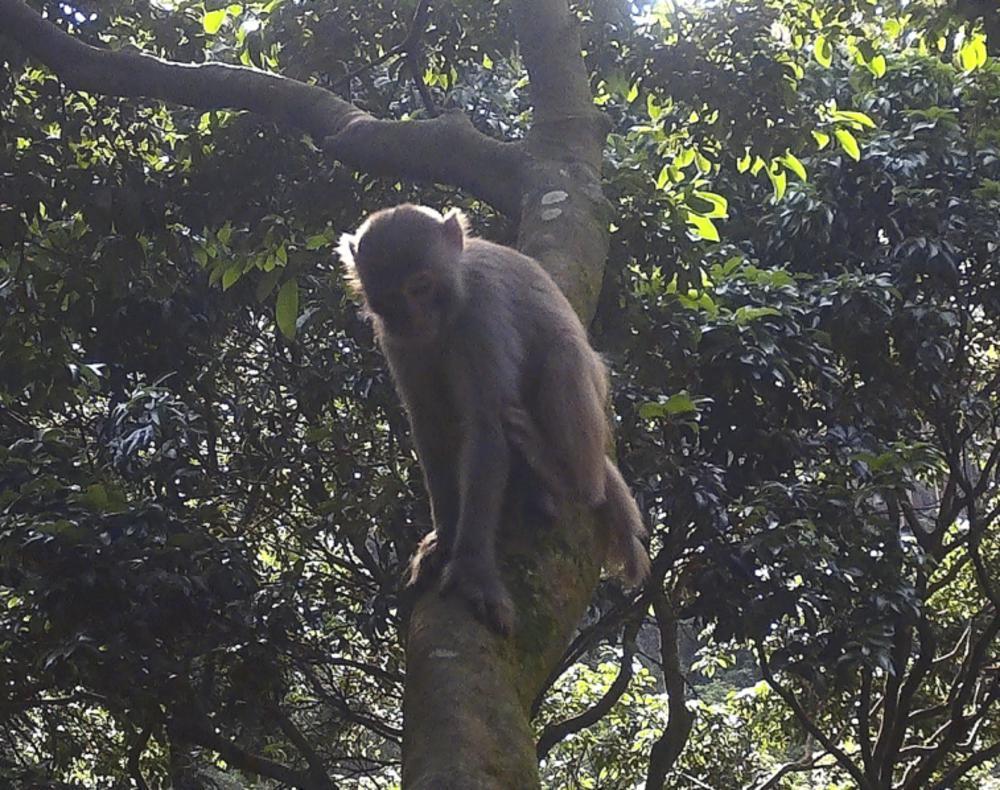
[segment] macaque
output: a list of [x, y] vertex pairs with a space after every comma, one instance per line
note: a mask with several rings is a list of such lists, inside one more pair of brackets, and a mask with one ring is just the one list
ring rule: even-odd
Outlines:
[[408, 415], [430, 498], [434, 529], [422, 542], [411, 564], [411, 585], [441, 569], [441, 591], [455, 591], [469, 601], [478, 617], [501, 633], [510, 633], [514, 620], [513, 602], [500, 574], [495, 552], [503, 505], [514, 464], [524, 463], [542, 491], [543, 509], [554, 511], [560, 501], [577, 501], [595, 509], [609, 534], [611, 557], [629, 584], [641, 583], [650, 569], [641, 514], [617, 467], [606, 454], [611, 434], [607, 416], [608, 378], [604, 363], [588, 342], [585, 329], [561, 291], [537, 262], [515, 250], [469, 236], [465, 217], [455, 209], [444, 215], [425, 207], [407, 204], [372, 213], [355, 233], [343, 236], [338, 249], [349, 279], [372, 323]]

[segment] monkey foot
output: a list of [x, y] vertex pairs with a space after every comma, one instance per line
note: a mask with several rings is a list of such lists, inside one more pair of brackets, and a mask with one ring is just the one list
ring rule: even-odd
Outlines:
[[471, 605], [476, 617], [502, 635], [508, 635], [512, 632], [515, 618], [513, 602], [503, 582], [496, 574], [485, 571], [477, 564], [452, 560], [446, 565], [442, 575], [441, 590], [445, 593], [454, 591], [467, 600]]
[[547, 526], [557, 519], [559, 512], [559, 506], [554, 495], [549, 491], [542, 489], [536, 489], [528, 494], [525, 508], [528, 518], [539, 520], [543, 524]]
[[438, 540], [437, 531], [430, 531], [419, 543], [409, 565], [409, 576], [407, 582], [407, 587], [424, 587], [440, 574], [446, 558], [445, 553]]

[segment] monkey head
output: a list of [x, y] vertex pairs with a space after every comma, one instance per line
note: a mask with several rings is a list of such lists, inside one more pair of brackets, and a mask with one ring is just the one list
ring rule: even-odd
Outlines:
[[426, 207], [404, 204], [376, 212], [368, 217], [354, 234], [346, 234], [341, 238], [338, 249], [352, 289], [360, 296], [379, 333], [403, 343], [425, 344], [437, 341], [461, 308], [464, 296], [461, 256], [465, 245], [466, 221], [461, 212], [453, 209], [444, 215]]

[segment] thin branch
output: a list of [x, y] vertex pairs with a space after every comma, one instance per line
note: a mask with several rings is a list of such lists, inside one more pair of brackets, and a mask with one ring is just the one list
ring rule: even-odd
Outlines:
[[273, 713], [282, 732], [296, 748], [305, 759], [314, 782], [319, 787], [334, 787], [322, 758], [287, 714], [279, 708], [274, 708]]
[[141, 756], [147, 745], [152, 733], [152, 727], [148, 726], [140, 732], [137, 738], [130, 748], [128, 754], [126, 767], [129, 775], [135, 783], [138, 790], [148, 790], [148, 786], [142, 773], [140, 763]]
[[663, 734], [654, 744], [651, 750], [645, 785], [646, 790], [655, 790], [664, 786], [667, 773], [672, 769], [686, 744], [694, 723], [694, 714], [687, 708], [685, 694], [685, 680], [680, 663], [678, 643], [678, 622], [673, 604], [661, 590], [653, 596], [653, 607], [660, 633], [661, 664], [668, 696], [668, 722]]
[[309, 776], [278, 762], [251, 752], [216, 733], [210, 721], [195, 723], [189, 719], [183, 721], [175, 719], [170, 726], [171, 732], [181, 740], [216, 751], [227, 762], [241, 770], [256, 775], [273, 779], [296, 788], [312, 788], [317, 787]]
[[777, 769], [761, 784], [753, 790], [770, 790], [776, 787], [782, 778], [790, 773], [803, 773], [835, 767], [835, 763], [821, 763], [822, 758], [829, 756], [824, 751], [817, 754], [807, 754], [797, 761], [785, 763]]
[[553, 747], [568, 736], [594, 725], [611, 710], [628, 688], [633, 675], [633, 661], [636, 650], [635, 638], [644, 618], [640, 616], [626, 626], [623, 636], [623, 651], [618, 675], [600, 700], [587, 710], [573, 717], [555, 723], [546, 728], [540, 735], [536, 749], [539, 760], [544, 759]]
[[390, 121], [377, 119], [326, 89], [253, 68], [217, 63], [192, 64], [172, 62], [133, 50], [112, 51], [88, 45], [43, 18], [20, 0], [0, 0], [0, 30], [34, 57], [51, 68], [68, 87], [90, 93], [126, 97], [147, 97], [202, 109], [247, 110], [285, 126], [303, 129], [321, 143], [329, 156], [366, 173], [451, 184], [465, 189], [514, 217], [520, 204], [520, 182], [525, 159], [519, 144], [498, 142], [479, 132], [463, 114], [451, 112], [425, 121]]
[[814, 723], [791, 692], [782, 687], [775, 678], [772, 672], [762, 642], [756, 641], [756, 647], [758, 662], [767, 683], [789, 707], [805, 730], [814, 737], [835, 759], [838, 765], [852, 777], [861, 790], [874, 790], [873, 785], [852, 760], [842, 749]]
[[1000, 755], [1000, 741], [981, 751], [978, 752], [950, 770], [936, 783], [929, 788], [929, 790], [948, 790], [954, 787], [957, 781], [972, 769]]
[[414, 45], [421, 37], [426, 27], [429, 5], [429, 0], [421, 0], [414, 14], [406, 36], [404, 40], [392, 47], [374, 60], [364, 64], [335, 81], [332, 85], [337, 88], [347, 85], [355, 78], [395, 57], [408, 53]]

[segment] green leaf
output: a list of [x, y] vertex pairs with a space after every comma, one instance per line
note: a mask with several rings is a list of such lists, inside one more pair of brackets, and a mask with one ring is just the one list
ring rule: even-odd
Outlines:
[[693, 212], [688, 212], [687, 222], [695, 227], [693, 229], [696, 237], [704, 240], [718, 242], [720, 241], [720, 236], [714, 222], [708, 217], [697, 214]]
[[958, 57], [961, 68], [966, 72], [971, 72], [984, 65], [987, 59], [987, 51], [985, 42], [981, 36], [976, 36], [959, 50]]
[[666, 186], [670, 179], [670, 165], [664, 165], [658, 175], [655, 183], [656, 189], [662, 189]]
[[708, 191], [698, 190], [694, 190], [693, 195], [708, 203], [713, 207], [707, 212], [700, 212], [705, 216], [712, 218], [724, 218], [728, 216], [728, 199], [722, 195]]
[[482, 63], [483, 67], [487, 70], [493, 70], [494, 62], [490, 56], [486, 53], [483, 54]]
[[294, 339], [296, 331], [296, 322], [299, 310], [299, 296], [297, 279], [293, 278], [285, 282], [279, 290], [276, 301], [276, 321], [281, 332], [289, 340]]
[[825, 36], [819, 35], [816, 40], [814, 47], [814, 55], [816, 60], [824, 67], [829, 68], [832, 63], [832, 46]]
[[742, 306], [735, 311], [734, 316], [735, 322], [740, 325], [745, 325], [750, 322], [766, 316], [780, 315], [780, 311], [772, 307], [762, 307]]
[[643, 403], [639, 408], [639, 416], [644, 419], [653, 419], [664, 416], [684, 414], [697, 413], [698, 409], [696, 403], [686, 391], [682, 391], [671, 396], [664, 401]]
[[787, 175], [785, 171], [779, 167], [773, 166], [767, 169], [767, 174], [771, 182], [774, 191], [773, 200], [776, 203], [782, 199], [786, 191], [787, 185]]
[[106, 510], [109, 504], [109, 496], [104, 486], [100, 484], [96, 483], [87, 487], [82, 497], [82, 501], [89, 507], [95, 510], [101, 511]]
[[832, 117], [837, 121], [845, 121], [859, 128], [862, 127], [876, 128], [875, 122], [866, 114], [858, 111], [838, 110], [833, 110]]
[[855, 137], [849, 130], [841, 128], [835, 131], [835, 135], [843, 150], [856, 161], [860, 161], [860, 150], [859, 145]]
[[652, 120], [656, 120], [662, 113], [662, 107], [658, 104], [654, 94], [651, 93], [647, 95], [647, 113]]
[[207, 12], [203, 18], [203, 29], [207, 34], [212, 35], [218, 32], [228, 15], [228, 10], [225, 8]]
[[238, 265], [234, 264], [226, 269], [221, 280], [223, 290], [225, 291], [238, 281], [242, 274], [242, 268]]
[[263, 273], [259, 276], [255, 290], [255, 297], [258, 302], [263, 302], [270, 294], [273, 290], [281, 276], [282, 270], [274, 267], [271, 271]]
[[829, 145], [830, 141], [830, 135], [824, 132], [813, 130], [811, 133], [817, 143], [819, 148], [823, 149]]
[[743, 173], [747, 171], [750, 167], [752, 159], [748, 148], [743, 157], [737, 160], [736, 164], [738, 172]]
[[639, 88], [638, 83], [634, 83], [630, 88], [626, 97], [626, 101], [630, 103], [634, 102], [637, 97], [638, 99], [639, 92]]
[[780, 159], [784, 165], [794, 172], [802, 182], [807, 181], [807, 172], [805, 167], [802, 162], [789, 151], [787, 151]]
[[324, 234], [318, 234], [309, 237], [306, 241], [306, 250], [316, 250], [331, 245], [331, 240]]
[[876, 78], [880, 78], [885, 75], [887, 69], [885, 56], [881, 55], [876, 55], [868, 64], [869, 69]]

